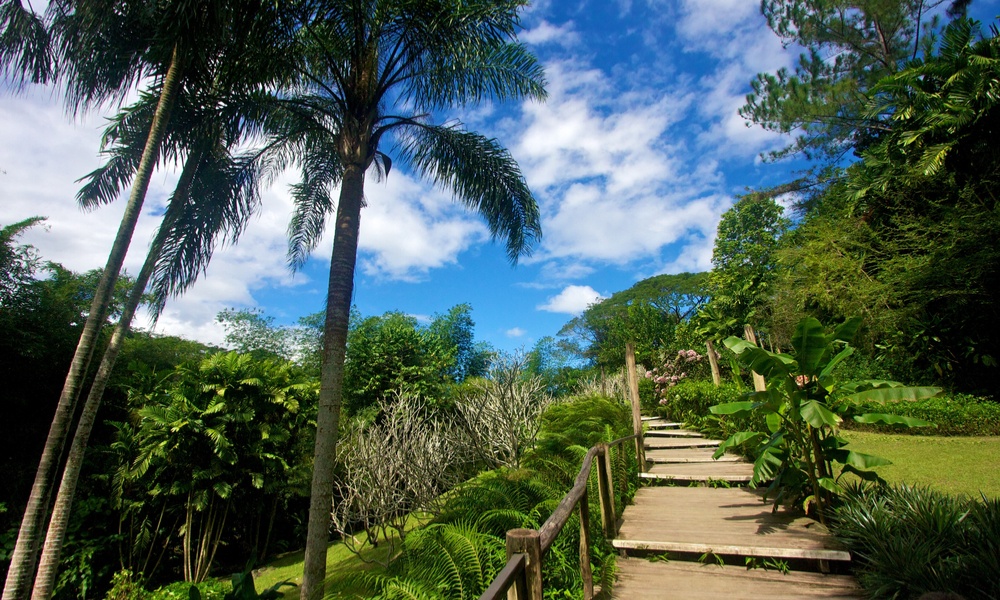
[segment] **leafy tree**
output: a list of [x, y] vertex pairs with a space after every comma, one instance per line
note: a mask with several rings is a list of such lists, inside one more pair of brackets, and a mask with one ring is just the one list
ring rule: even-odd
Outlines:
[[260, 358], [279, 357], [290, 361], [295, 352], [290, 343], [290, 330], [274, 326], [274, 317], [264, 315], [260, 310], [248, 309], [226, 309], [217, 314], [216, 319], [226, 331], [225, 339], [228, 344], [241, 354], [251, 354]]
[[545, 336], [537, 341], [532, 350], [527, 353], [524, 369], [526, 374], [540, 378], [548, 394], [554, 397], [561, 397], [566, 396], [576, 391], [577, 383], [585, 371], [574, 366], [574, 355], [568, 351], [557, 339], [551, 336]]
[[598, 365], [615, 368], [624, 364], [624, 345], [629, 342], [636, 343], [637, 361], [652, 361], [659, 350], [673, 346], [677, 325], [687, 320], [708, 300], [707, 273], [659, 274], [641, 281], [626, 290], [617, 292], [610, 297], [591, 306], [580, 315], [566, 324], [559, 333], [567, 350], [573, 349], [579, 355]]
[[783, 209], [770, 195], [751, 193], [739, 198], [734, 206], [723, 215], [718, 227], [712, 261], [713, 267], [709, 279], [713, 307], [721, 320], [735, 320], [736, 326], [759, 323], [768, 317], [765, 313], [775, 274], [774, 253], [781, 237], [788, 229], [790, 222], [783, 216]]
[[34, 217], [0, 228], [0, 308], [10, 310], [15, 306], [28, 287], [39, 267], [39, 259], [33, 247], [26, 244], [16, 245], [16, 241], [18, 237], [31, 227], [45, 220], [41, 217]]
[[[797, 45], [805, 49], [792, 71], [783, 68], [776, 73], [759, 73], [752, 83], [753, 89], [739, 113], [746, 119], [771, 131], [796, 135], [794, 142], [784, 150], [770, 154], [774, 159], [800, 152], [810, 159], [837, 159], [856, 146], [863, 147], [891, 127], [889, 123], [867, 113], [867, 102], [872, 87], [881, 79], [896, 72], [907, 62], [931, 47], [943, 0], [867, 0], [856, 2], [837, 0], [762, 0], [761, 9], [770, 27], [786, 46]], [[959, 0], [950, 4], [952, 14], [962, 13], [968, 2]]]
[[454, 373], [456, 348], [430, 328], [421, 328], [415, 318], [398, 312], [388, 312], [383, 315], [364, 318], [358, 317], [348, 336], [347, 358], [344, 371], [344, 408], [350, 414], [355, 415], [375, 406], [399, 390], [427, 399], [439, 398], [442, 388]]
[[979, 40], [977, 24], [960, 19], [944, 30], [940, 50], [879, 83], [872, 109], [892, 120], [894, 129], [862, 154], [862, 161], [848, 169], [846, 180], [824, 192], [778, 254], [783, 273], [775, 287], [775, 304], [786, 316], [775, 316], [785, 331], [803, 313], [823, 319], [839, 319], [855, 313], [866, 316], [859, 346], [892, 372], [892, 377], [942, 383], [975, 393], [994, 393], [998, 315], [993, 290], [1000, 286], [997, 264], [1000, 253], [994, 232], [998, 224], [994, 190], [1000, 174], [1000, 157], [990, 140], [999, 113], [989, 90], [997, 84], [997, 36]]
[[455, 349], [455, 365], [449, 374], [450, 378], [456, 382], [461, 382], [470, 377], [480, 377], [485, 374], [493, 353], [488, 344], [474, 342], [474, 328], [475, 324], [471, 316], [472, 309], [471, 305], [464, 303], [452, 307], [447, 313], [435, 315], [428, 329], [430, 333], [435, 334]]
[[203, 360], [196, 369], [180, 369], [176, 375], [131, 401], [142, 406], [137, 410], [138, 424], [133, 428], [121, 424], [119, 448], [125, 451], [116, 478], [118, 489], [154, 499], [160, 497], [180, 499], [183, 507], [182, 525], [177, 532], [181, 539], [185, 582], [205, 580], [227, 527], [228, 515], [254, 503], [262, 503], [285, 488], [296, 458], [292, 450], [305, 420], [300, 417], [305, 404], [311, 404], [316, 385], [304, 381], [288, 363], [271, 360], [256, 360], [248, 355], [220, 353]]
[[[455, 192], [457, 198], [484, 217], [493, 236], [505, 240], [508, 257], [513, 261], [528, 251], [540, 234], [538, 208], [513, 158], [496, 140], [467, 131], [457, 124], [434, 125], [430, 116], [446, 109], [490, 99], [544, 98], [542, 71], [533, 55], [514, 41], [522, 0], [451, 2], [420, 0], [416, 2], [358, 0], [314, 1], [293, 5], [306, 59], [298, 87], [286, 104], [287, 110], [270, 121], [275, 153], [302, 168], [302, 181], [291, 188], [296, 209], [290, 228], [290, 255], [294, 265], [301, 265], [322, 236], [327, 216], [337, 207], [324, 330], [320, 398], [314, 466], [314, 482], [307, 540], [302, 599], [317, 600], [322, 593], [339, 415], [343, 397], [344, 365], [366, 171], [387, 176], [393, 162], [384, 150], [393, 142], [397, 158], [403, 158], [415, 173]], [[339, 183], [340, 199], [335, 203], [330, 190]]]

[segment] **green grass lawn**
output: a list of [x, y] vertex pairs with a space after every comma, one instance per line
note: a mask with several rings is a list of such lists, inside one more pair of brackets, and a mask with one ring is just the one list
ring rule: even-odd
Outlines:
[[[375, 547], [365, 545], [359, 556], [353, 552], [342, 542], [333, 543], [328, 547], [326, 573], [326, 594], [323, 598], [358, 598], [364, 595], [356, 592], [350, 581], [354, 577], [366, 572], [380, 574], [384, 572], [383, 565], [390, 550], [398, 552], [400, 548], [398, 538], [393, 537], [392, 544], [386, 543], [384, 539]], [[302, 582], [304, 551], [286, 554], [254, 572], [255, 587], [259, 592], [279, 582], [288, 581], [297, 585]], [[407, 531], [427, 523], [430, 518], [426, 515], [417, 516], [410, 514], [407, 523]], [[299, 591], [297, 587], [284, 586], [281, 590], [286, 600], [291, 600], [299, 597]], [[356, 536], [360, 542], [366, 538], [364, 533], [360, 533]]]
[[849, 431], [843, 431], [841, 435], [850, 441], [849, 449], [890, 459], [894, 464], [874, 468], [877, 473], [891, 483], [902, 483], [926, 485], [944, 492], [978, 497], [980, 492], [994, 498], [1000, 497], [1000, 437], [955, 437], [917, 436]]

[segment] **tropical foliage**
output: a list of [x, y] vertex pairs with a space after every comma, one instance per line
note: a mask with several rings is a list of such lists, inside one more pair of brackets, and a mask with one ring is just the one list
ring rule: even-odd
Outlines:
[[618, 368], [624, 365], [624, 345], [629, 342], [637, 343], [636, 352], [639, 363], [653, 361], [659, 351], [673, 348], [678, 326], [690, 318], [708, 299], [709, 293], [705, 274], [682, 273], [674, 275], [665, 274], [647, 278], [630, 287], [592, 305], [579, 316], [569, 321], [559, 332], [563, 348], [592, 363], [603, 367]]
[[749, 394], [747, 401], [717, 405], [710, 409], [717, 415], [745, 415], [755, 413], [763, 415], [768, 432], [746, 431], [735, 433], [721, 444], [715, 455], [719, 458], [727, 449], [743, 444], [750, 445], [755, 459], [753, 483], [771, 481], [768, 491], [776, 503], [800, 501], [808, 513], [811, 509], [824, 522], [831, 497], [842, 490], [837, 480], [844, 472], [854, 473], [866, 479], [877, 478], [863, 469], [885, 463], [880, 459], [846, 449], [847, 441], [837, 435], [837, 428], [846, 416], [860, 423], [888, 422], [914, 426], [929, 425], [921, 420], [882, 413], [856, 413], [859, 402], [869, 401], [884, 404], [933, 396], [941, 391], [937, 388], [914, 388], [887, 381], [841, 381], [834, 369], [855, 351], [849, 344], [860, 326], [860, 318], [846, 321], [829, 334], [816, 319], [808, 318], [799, 323], [792, 340], [793, 353], [773, 354], [739, 338], [731, 337], [724, 341], [741, 362], [767, 380], [768, 390]]
[[860, 564], [857, 574], [859, 581], [872, 598], [917, 597], [927, 592], [950, 593], [970, 600], [995, 598], [1000, 589], [1000, 500], [949, 496], [927, 488], [903, 486], [883, 487], [851, 486], [844, 497], [844, 503], [834, 511], [833, 531], [847, 546]]

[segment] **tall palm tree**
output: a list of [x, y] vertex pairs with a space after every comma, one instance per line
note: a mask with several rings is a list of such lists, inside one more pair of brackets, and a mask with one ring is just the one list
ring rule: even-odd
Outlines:
[[[155, 107], [141, 137], [141, 151], [131, 168], [116, 173], [131, 178], [132, 185], [124, 216], [97, 289], [56, 410], [22, 522], [4, 590], [3, 600], [26, 599], [32, 579], [50, 497], [82, 382], [94, 349], [97, 335], [105, 320], [108, 304], [141, 210], [149, 182], [162, 150], [161, 146], [178, 95], [185, 90], [190, 96], [217, 89], [220, 76], [217, 67], [232, 39], [243, 40], [232, 24], [244, 23], [270, 4], [256, 0], [236, 0], [226, 3], [208, 0], [147, 3], [124, 0], [60, 0], [51, 4], [53, 31], [58, 41], [61, 75], [66, 78], [67, 102], [74, 111], [121, 100], [138, 82], [150, 77], [154, 83], [147, 97]], [[107, 202], [118, 194], [95, 198]], [[42, 597], [48, 595], [43, 584]]]
[[[213, 62], [212, 90], [199, 90], [189, 83], [180, 96], [161, 148], [162, 160], [187, 154], [177, 186], [131, 291], [93, 381], [74, 434], [48, 526], [31, 598], [48, 600], [54, 588], [61, 549], [87, 444], [103, 395], [135, 313], [150, 282], [153, 293], [154, 313], [160, 314], [168, 295], [179, 293], [192, 284], [207, 267], [217, 242], [235, 243], [260, 203], [259, 190], [263, 167], [258, 155], [234, 157], [231, 151], [255, 133], [254, 117], [264, 113], [271, 99], [265, 88], [275, 85], [288, 71], [281, 45], [275, 34], [281, 30], [277, 14], [264, 2], [256, 13], [242, 12], [232, 24], [228, 39], [233, 40]], [[111, 201], [125, 187], [141, 161], [144, 135], [156, 110], [156, 95], [147, 94], [115, 120], [105, 135], [105, 140], [114, 142], [110, 161], [92, 174], [78, 196], [84, 205]]]
[[[537, 205], [512, 156], [495, 140], [465, 130], [458, 124], [434, 124], [431, 112], [490, 99], [545, 98], [543, 72], [535, 57], [515, 40], [522, 0], [307, 0], [294, 6], [307, 62], [296, 94], [287, 99], [286, 109], [271, 119], [275, 151], [301, 167], [302, 181], [291, 188], [296, 210], [289, 228], [291, 264], [301, 266], [322, 235], [326, 219], [336, 204], [335, 238], [332, 252], [324, 328], [320, 389], [302, 599], [315, 600], [322, 596], [333, 484], [332, 478], [342, 396], [343, 370], [366, 173], [372, 168], [376, 176], [387, 176], [393, 161], [381, 148], [393, 139], [397, 157], [408, 163], [415, 173], [451, 190], [462, 203], [483, 215], [494, 239], [503, 238], [511, 262], [528, 252], [541, 234]], [[330, 190], [339, 183], [340, 196], [335, 205]]]

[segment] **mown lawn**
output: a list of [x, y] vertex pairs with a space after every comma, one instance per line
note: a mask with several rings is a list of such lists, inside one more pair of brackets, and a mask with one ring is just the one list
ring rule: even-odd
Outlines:
[[[399, 541], [394, 536], [392, 545], [383, 540], [375, 547], [366, 544], [360, 557], [339, 541], [330, 545], [327, 552], [326, 583], [326, 598], [357, 598], [363, 596], [356, 592], [351, 580], [364, 573], [379, 574], [385, 573], [383, 566], [390, 550], [399, 551]], [[259, 592], [279, 582], [288, 581], [297, 585], [302, 580], [304, 551], [296, 551], [277, 559], [254, 572], [255, 586]], [[425, 515], [417, 516], [410, 514], [407, 523], [407, 531], [426, 523], [430, 519]], [[285, 600], [299, 599], [299, 588], [286, 586], [281, 588]], [[363, 532], [356, 536], [360, 542], [366, 538]]]
[[877, 455], [891, 460], [894, 464], [874, 468], [877, 473], [891, 483], [899, 482], [904, 483], [926, 485], [944, 492], [978, 497], [981, 492], [989, 497], [1000, 498], [1000, 437], [959, 437], [917, 436], [849, 431], [843, 431], [842, 435], [850, 441], [849, 448], [863, 453]]

